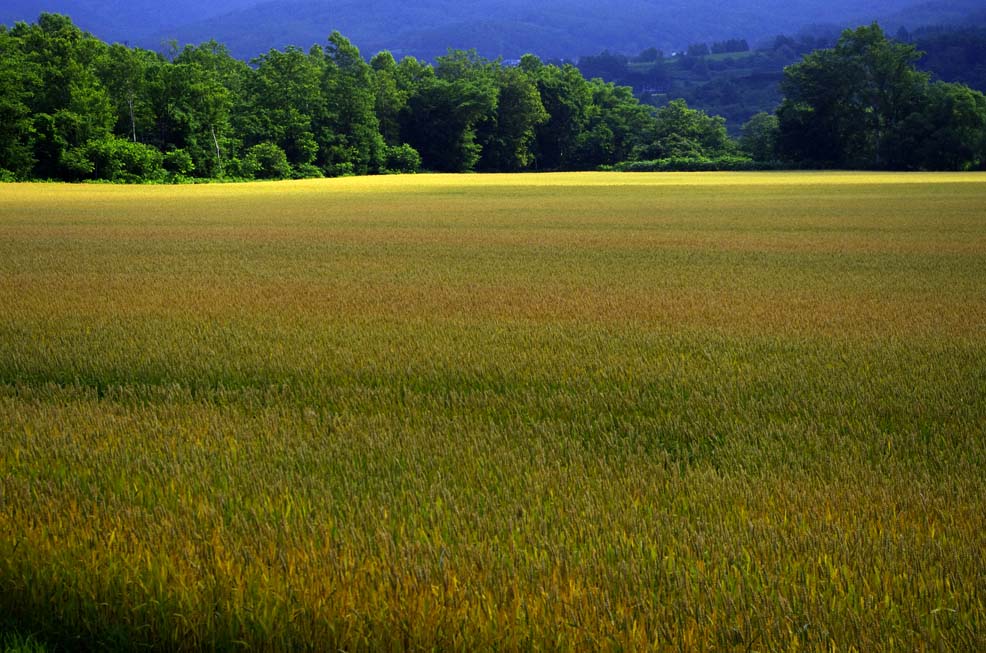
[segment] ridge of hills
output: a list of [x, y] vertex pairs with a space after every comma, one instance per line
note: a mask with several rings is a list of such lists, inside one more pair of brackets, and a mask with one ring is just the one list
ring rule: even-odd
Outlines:
[[815, 24], [843, 27], [878, 20], [890, 29], [940, 23], [961, 23], [971, 13], [983, 10], [983, 0], [872, 0], [864, 4], [854, 0], [746, 0], [613, 0], [605, 3], [589, 0], [546, 0], [535, 4], [524, 0], [476, 0], [469, 2], [438, 0], [410, 3], [397, 0], [219, 0], [204, 4], [195, 0], [175, 0], [165, 3], [136, 0], [8, 0], [0, 11], [0, 23], [35, 20], [42, 11], [68, 14], [76, 24], [100, 37], [163, 52], [172, 39], [180, 45], [215, 40], [228, 46], [233, 55], [247, 60], [271, 49], [294, 45], [304, 49], [321, 42], [334, 30], [341, 31], [367, 55], [386, 49], [399, 57], [410, 55], [429, 60], [446, 52], [448, 48], [475, 49], [483, 56], [512, 59], [529, 51], [544, 58], [572, 58], [605, 50], [634, 53], [652, 46], [670, 51], [692, 44], [740, 37], [755, 41]]

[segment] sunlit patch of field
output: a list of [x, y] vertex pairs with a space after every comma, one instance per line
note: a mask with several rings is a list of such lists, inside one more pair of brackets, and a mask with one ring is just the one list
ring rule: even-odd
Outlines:
[[982, 174], [580, 174], [417, 176], [181, 187], [0, 185], [0, 608], [11, 628], [54, 646], [101, 648], [337, 649], [986, 650], [986, 180]]

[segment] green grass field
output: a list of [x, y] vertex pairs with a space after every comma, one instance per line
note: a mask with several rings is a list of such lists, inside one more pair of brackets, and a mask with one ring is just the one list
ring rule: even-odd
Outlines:
[[390, 650], [976, 651], [986, 643], [986, 174], [582, 174], [394, 177], [183, 187], [0, 185], [0, 628], [14, 645], [67, 649]]

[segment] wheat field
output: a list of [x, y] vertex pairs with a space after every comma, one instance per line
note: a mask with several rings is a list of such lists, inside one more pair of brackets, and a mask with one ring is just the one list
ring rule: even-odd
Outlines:
[[977, 651], [986, 645], [986, 175], [820, 173], [580, 174], [436, 176], [432, 175], [180, 187], [36, 184], [0, 185], [0, 628], [51, 650], [251, 650]]

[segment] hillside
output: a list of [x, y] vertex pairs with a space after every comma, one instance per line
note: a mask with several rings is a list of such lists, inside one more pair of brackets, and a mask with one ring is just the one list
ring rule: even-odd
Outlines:
[[660, 3], [647, 0], [618, 0], [611, 2], [549, 0], [535, 4], [520, 0], [480, 0], [469, 4], [435, 0], [415, 4], [389, 0], [325, 2], [314, 0], [275, 0], [246, 9], [156, 33], [148, 43], [174, 38], [181, 42], [200, 42], [214, 37], [228, 44], [235, 55], [245, 57], [277, 47], [293, 44], [303, 47], [322, 41], [334, 28], [343, 32], [368, 53], [388, 48], [398, 56], [407, 55], [428, 58], [443, 54], [448, 48], [475, 48], [484, 56], [515, 58], [529, 51], [547, 58], [572, 57], [581, 52], [606, 49], [635, 51], [652, 46], [673, 50], [690, 42], [732, 37], [763, 38], [781, 32], [795, 30], [807, 22], [837, 20], [848, 23], [871, 20], [912, 5], [909, 0], [877, 0], [862, 8], [854, 0], [834, 0], [822, 9], [815, 0], [766, 0], [757, 4], [702, 0], [672, 0]]
[[896, 13], [889, 15], [885, 21], [888, 26], [896, 27], [903, 26], [909, 28], [927, 25], [967, 25], [971, 23], [981, 23], [986, 20], [986, 6], [983, 0], [934, 0], [916, 3]]
[[[829, 34], [778, 36], [770, 43], [750, 49], [700, 55], [685, 53], [678, 56], [664, 56], [657, 52], [642, 52], [636, 56], [607, 52], [579, 57], [577, 66], [586, 78], [598, 78], [633, 88], [635, 95], [643, 101], [656, 106], [663, 106], [673, 99], [684, 98], [690, 106], [724, 118], [731, 134], [738, 135], [742, 124], [757, 112], [773, 112], [781, 100], [780, 82], [785, 67], [794, 63], [813, 50], [832, 47], [839, 35], [833, 31]], [[916, 65], [937, 80], [961, 83], [986, 92], [986, 14], [980, 18], [970, 17], [967, 27], [929, 25], [898, 34], [898, 38], [913, 43], [923, 55]], [[726, 43], [712, 43], [698, 46], [722, 46]]]
[[34, 22], [42, 12], [59, 13], [70, 16], [74, 23], [105, 40], [139, 42], [144, 46], [155, 49], [161, 44], [148, 37], [155, 32], [174, 32], [190, 21], [198, 21], [248, 8], [257, 4], [257, 0], [212, 0], [206, 3], [195, 0], [170, 0], [166, 2], [152, 2], [145, 0], [5, 0], [0, 5], [0, 23], [9, 25], [19, 20], [27, 22]]
[[178, 0], [170, 3], [152, 3], [147, 0], [96, 2], [89, 0], [12, 0], [0, 9], [0, 23], [35, 19], [42, 10], [69, 14], [76, 23], [104, 39], [126, 41], [156, 50], [172, 38], [180, 43], [197, 43], [212, 39], [226, 43], [237, 57], [250, 58], [271, 48], [295, 45], [304, 48], [323, 41], [332, 30], [342, 31], [367, 54], [387, 48], [396, 54], [431, 58], [452, 48], [475, 48], [484, 56], [514, 58], [530, 51], [547, 58], [566, 57], [607, 49], [633, 53], [652, 46], [671, 51], [695, 42], [741, 37], [754, 41], [796, 31], [806, 24], [848, 25], [891, 17], [902, 24], [920, 25], [951, 20], [981, 5], [965, 0], [937, 4], [912, 0], [877, 0], [863, 4], [853, 0], [771, 0], [735, 2], [720, 0], [616, 0], [612, 2], [546, 0], [535, 4], [521, 0], [479, 0], [469, 3], [435, 0], [410, 4], [396, 0], [335, 1], [313, 0], [221, 0], [211, 3]]

